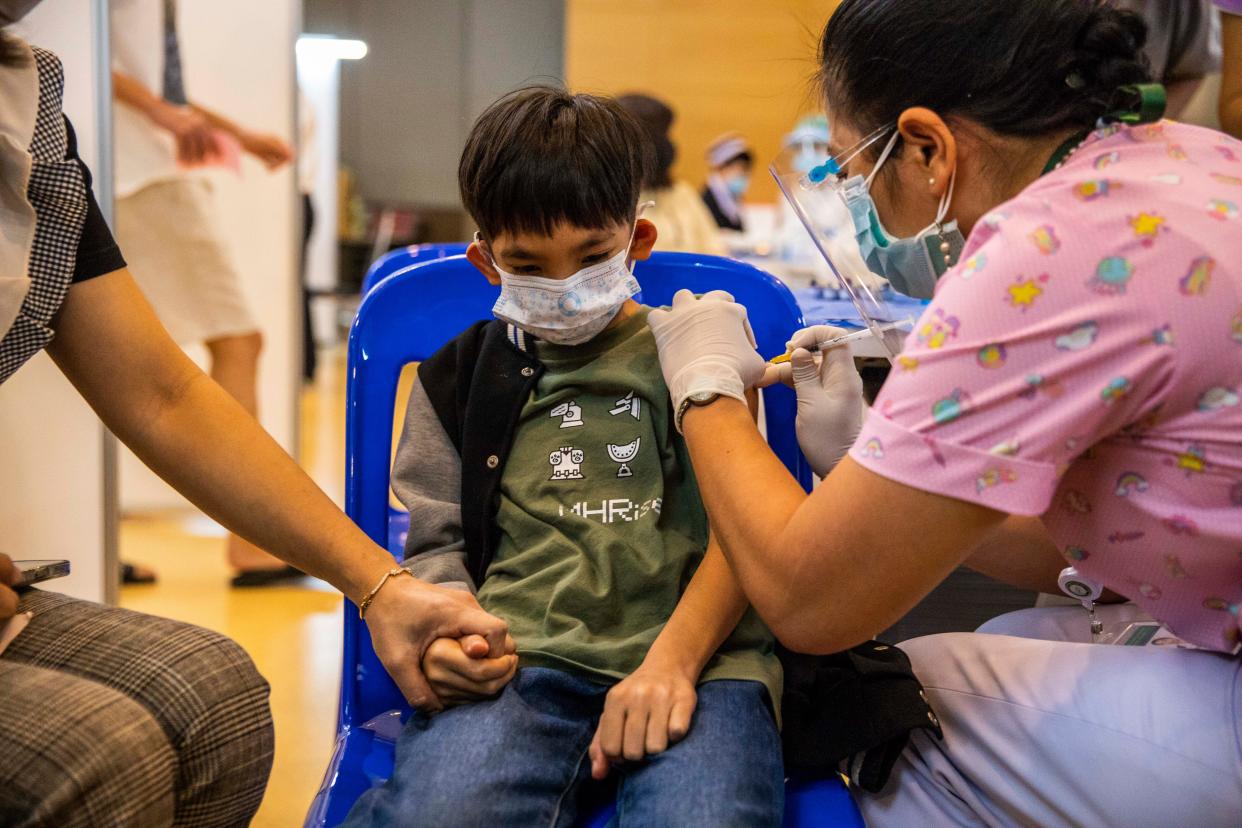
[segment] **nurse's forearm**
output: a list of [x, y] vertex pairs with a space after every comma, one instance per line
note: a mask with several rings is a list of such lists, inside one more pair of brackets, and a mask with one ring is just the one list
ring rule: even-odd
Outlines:
[[1067, 564], [1039, 518], [1011, 516], [974, 549], [966, 563], [971, 569], [1003, 582], [1020, 588], [1059, 595], [1057, 580], [1059, 573]]
[[883, 477], [845, 458], [809, 497], [765, 444], [741, 404], [725, 398], [708, 406], [689, 410], [682, 421], [699, 485], [723, 549], [751, 603], [782, 642], [795, 651], [833, 653], [865, 641], [899, 619], [966, 558], [1006, 516], [984, 507], [915, 489]]

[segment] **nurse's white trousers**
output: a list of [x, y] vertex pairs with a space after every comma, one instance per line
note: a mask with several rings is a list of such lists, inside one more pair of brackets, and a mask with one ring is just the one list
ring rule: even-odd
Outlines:
[[[976, 632], [927, 636], [903, 644], [944, 727], [943, 743], [919, 731], [899, 760], [883, 795], [856, 794], [868, 826], [1162, 826], [1242, 826], [1242, 678], [1239, 659], [1196, 651], [1082, 643], [1090, 640], [1085, 610], [1078, 606], [1023, 610], [994, 619]], [[1132, 605], [1102, 607], [1101, 618], [1109, 627], [1136, 615]]]

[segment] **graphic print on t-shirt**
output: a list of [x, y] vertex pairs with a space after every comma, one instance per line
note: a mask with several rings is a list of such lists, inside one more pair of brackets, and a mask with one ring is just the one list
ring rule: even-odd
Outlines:
[[582, 410], [576, 400], [571, 400], [553, 407], [549, 414], [551, 418], [561, 418], [560, 429], [579, 427], [584, 425]]
[[625, 445], [607, 444], [608, 455], [613, 461], [619, 463], [620, 467], [616, 476], [620, 478], [631, 477], [633, 473], [628, 464], [637, 456], [641, 443], [641, 438], [636, 438], [631, 442]]
[[615, 401], [615, 407], [608, 412], [614, 416], [620, 415], [628, 413], [636, 420], [641, 420], [641, 411], [642, 399], [632, 390], [623, 397]]
[[583, 450], [569, 446], [563, 446], [551, 452], [549, 462], [553, 469], [550, 480], [578, 480], [585, 479], [580, 468], [584, 458]]

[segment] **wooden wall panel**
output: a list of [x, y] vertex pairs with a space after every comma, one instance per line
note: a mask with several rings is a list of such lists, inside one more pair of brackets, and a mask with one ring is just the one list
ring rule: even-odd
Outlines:
[[613, 94], [636, 91], [664, 98], [678, 113], [672, 132], [679, 151], [676, 174], [700, 186], [706, 174], [704, 150], [713, 137], [728, 130], [741, 131], [756, 145], [758, 162], [749, 199], [772, 202], [778, 193], [765, 167], [779, 149], [781, 138], [803, 113], [820, 109], [811, 90], [818, 36], [838, 0], [566, 0], [565, 57], [566, 82], [575, 90]]

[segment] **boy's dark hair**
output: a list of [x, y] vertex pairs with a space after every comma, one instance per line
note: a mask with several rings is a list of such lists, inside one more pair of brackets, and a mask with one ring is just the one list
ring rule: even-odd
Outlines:
[[507, 94], [488, 107], [476, 121], [467, 139], [458, 167], [461, 201], [487, 240], [503, 233], [535, 233], [549, 236], [558, 224], [565, 223], [585, 228], [601, 229], [634, 220], [642, 183], [652, 167], [651, 151], [640, 124], [611, 98], [572, 93], [550, 86], [532, 86]]

